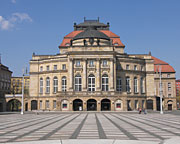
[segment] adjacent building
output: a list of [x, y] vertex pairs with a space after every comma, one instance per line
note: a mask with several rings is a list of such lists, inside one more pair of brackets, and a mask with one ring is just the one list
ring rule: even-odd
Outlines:
[[176, 89], [177, 103], [177, 107], [180, 108], [180, 79], [179, 79], [177, 80], [176, 81]]
[[11, 92], [10, 86], [11, 82], [11, 77], [12, 73], [7, 66], [4, 65], [0, 63], [0, 112], [5, 111], [6, 111], [6, 103], [5, 94], [7, 94]]
[[[128, 54], [124, 52], [125, 46], [121, 41], [119, 36], [110, 31], [110, 27], [109, 23], [105, 24], [98, 21], [100, 20], [84, 20], [84, 22], [79, 24], [74, 23], [74, 31], [65, 36], [59, 47], [59, 53], [55, 55], [39, 55], [33, 54], [32, 58], [30, 61], [30, 79], [29, 98], [25, 100], [25, 104], [28, 110], [45, 110], [68, 111], [118, 111], [137, 110], [140, 108], [144, 109], [159, 110], [160, 96], [160, 86], [162, 90], [163, 100], [163, 110], [172, 110], [176, 109], [175, 70], [167, 63], [154, 57], [149, 54]], [[162, 77], [162, 82], [160, 85], [160, 73]], [[161, 67], [161, 72], [159, 71]]]

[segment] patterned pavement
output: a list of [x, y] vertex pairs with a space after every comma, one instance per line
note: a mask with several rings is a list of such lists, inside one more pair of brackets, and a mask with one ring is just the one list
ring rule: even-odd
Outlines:
[[72, 139], [110, 139], [131, 140], [158, 141], [160, 142], [173, 136], [180, 136], [180, 115], [176, 115], [168, 114], [161, 115], [157, 113], [146, 114], [148, 115], [133, 113], [120, 113], [110, 112], [99, 113], [89, 112], [84, 112], [80, 113], [52, 113], [46, 114], [40, 113], [39, 115], [33, 114], [28, 114], [22, 115], [18, 114], [0, 115], [0, 143], [9, 142], [31, 141], [40, 140], [49, 140]]

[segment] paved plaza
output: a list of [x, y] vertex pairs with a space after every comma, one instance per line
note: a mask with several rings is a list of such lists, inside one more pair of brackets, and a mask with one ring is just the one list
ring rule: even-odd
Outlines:
[[174, 136], [180, 136], [180, 115], [170, 114], [170, 113], [162, 115], [158, 113], [153, 113], [143, 114], [133, 113], [101, 112], [72, 112], [64, 113], [62, 112], [58, 113], [54, 113], [51, 112], [47, 113], [31, 113], [23, 115], [18, 114], [12, 114], [0, 115], [0, 143], [13, 142], [31, 141], [48, 140], [55, 140], [78, 139], [85, 140], [90, 139], [129, 140], [133, 140], [161, 142], [165, 140]]

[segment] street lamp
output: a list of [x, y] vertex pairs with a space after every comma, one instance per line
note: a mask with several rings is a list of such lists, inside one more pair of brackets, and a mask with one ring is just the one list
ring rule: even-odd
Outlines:
[[162, 78], [161, 71], [161, 64], [159, 67], [160, 81], [160, 114], [163, 114], [162, 101], [162, 85], [161, 76]]
[[24, 113], [24, 77], [26, 73], [27, 75], [27, 68], [25, 73], [23, 68], [23, 72], [22, 83], [22, 101], [21, 112], [22, 116]]

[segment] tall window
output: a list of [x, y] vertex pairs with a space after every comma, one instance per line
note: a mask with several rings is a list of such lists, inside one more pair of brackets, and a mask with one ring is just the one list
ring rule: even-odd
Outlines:
[[141, 93], [144, 93], [145, 92], [144, 87], [144, 79], [145, 78], [141, 77], [140, 84], [141, 89]]
[[128, 92], [132, 91], [130, 89], [130, 78], [128, 77], [126, 77], [126, 92], [130, 93]]
[[75, 63], [76, 63], [76, 67], [80, 67], [80, 60], [76, 60]]
[[88, 81], [88, 91], [95, 91], [95, 77], [92, 73], [90, 76], [89, 74]]
[[66, 64], [63, 64], [62, 67], [63, 70], [66, 70]]
[[117, 84], [116, 82], [117, 86], [116, 87], [117, 91], [122, 91], [122, 80], [119, 76], [117, 79]]
[[137, 77], [134, 77], [134, 93], [137, 93], [138, 91], [138, 82]]
[[94, 66], [94, 62], [95, 61], [91, 60], [89, 62], [89, 67], [93, 67]]
[[58, 78], [56, 77], [54, 77], [53, 82], [53, 92], [56, 93], [57, 93], [58, 89]]
[[82, 89], [82, 81], [81, 74], [80, 76], [79, 74], [75, 76], [75, 91], [81, 91]]
[[107, 60], [103, 60], [103, 65], [104, 67], [107, 66]]
[[53, 100], [53, 109], [56, 109], [56, 100]]
[[134, 65], [134, 70], [137, 70], [137, 65]]
[[43, 78], [40, 78], [40, 92], [42, 95], [43, 91]]
[[104, 74], [102, 77], [102, 91], [108, 91], [108, 85], [109, 87], [108, 82], [108, 75]]
[[65, 76], [63, 77], [62, 78], [62, 91], [66, 91], [67, 81]]
[[168, 91], [171, 91], [171, 83], [169, 81], [168, 86]]
[[46, 65], [46, 70], [49, 71], [50, 69], [49, 64], [47, 67]]
[[57, 70], [57, 65], [54, 65], [54, 70]]
[[127, 70], [131, 69], [129, 67], [131, 66], [127, 65], [126, 66], [126, 70]]
[[46, 93], [50, 93], [50, 78], [48, 76], [46, 79]]
[[40, 72], [44, 71], [43, 70], [43, 66], [40, 67]]

